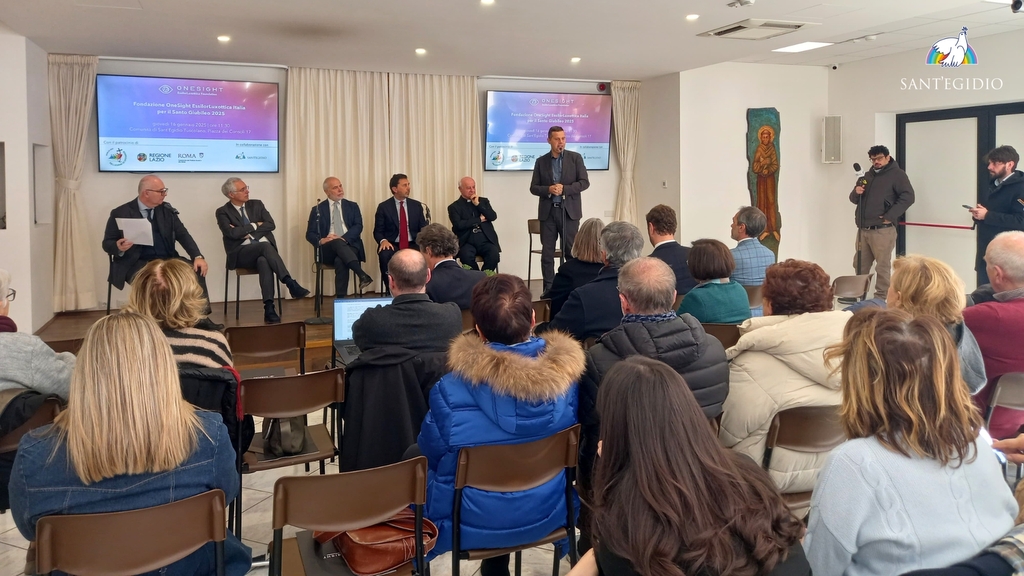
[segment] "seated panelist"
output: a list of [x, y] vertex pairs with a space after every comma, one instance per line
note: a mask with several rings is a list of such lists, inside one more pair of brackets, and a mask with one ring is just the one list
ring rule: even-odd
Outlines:
[[372, 278], [362, 270], [361, 264], [366, 258], [362, 240], [363, 222], [358, 204], [344, 198], [345, 192], [341, 181], [335, 177], [327, 177], [323, 183], [323, 189], [327, 198], [312, 209], [308, 221], [306, 235], [307, 241], [315, 247], [319, 246], [321, 262], [335, 267], [335, 295], [339, 298], [346, 296], [350, 270], [358, 276], [360, 291], [372, 284]]
[[461, 179], [458, 187], [461, 197], [448, 206], [448, 212], [452, 225], [452, 230], [458, 238], [459, 245], [458, 258], [462, 265], [477, 270], [476, 256], [483, 257], [483, 270], [495, 271], [500, 258], [500, 245], [492, 222], [498, 218], [487, 198], [481, 197], [476, 193], [476, 184], [473, 178], [467, 176]]
[[389, 184], [393, 198], [380, 203], [376, 209], [373, 235], [376, 242], [380, 268], [383, 275], [388, 269], [388, 263], [395, 251], [410, 248], [415, 250], [419, 249], [414, 240], [422, 228], [427, 225], [423, 204], [409, 197], [411, 190], [411, 185], [407, 176], [401, 173], [392, 175]]

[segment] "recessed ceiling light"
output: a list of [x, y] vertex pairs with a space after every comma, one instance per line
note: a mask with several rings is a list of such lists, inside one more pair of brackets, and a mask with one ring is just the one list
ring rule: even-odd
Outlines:
[[794, 53], [806, 51], [824, 47], [832, 45], [834, 43], [814, 42], [805, 42], [772, 50], [776, 52]]
[[421, 56], [426, 54], [427, 53], [426, 49], [422, 48], [417, 48], [415, 51], [416, 54]]
[[571, 59], [571, 63], [575, 64], [580, 62], [582, 58], [578, 57], [572, 57]]
[[494, 4], [494, 1], [496, 0], [481, 0], [481, 4], [486, 5], [490, 5]]
[[696, 14], [690, 14], [686, 16], [686, 20], [689, 21], [694, 21], [698, 19], [700, 15]]
[[222, 35], [217, 37], [217, 41], [224, 43], [228, 42], [231, 40], [230, 36], [224, 35]]

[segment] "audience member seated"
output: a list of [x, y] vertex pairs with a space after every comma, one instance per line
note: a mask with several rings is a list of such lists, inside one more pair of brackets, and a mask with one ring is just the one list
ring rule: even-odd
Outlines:
[[679, 244], [674, 238], [678, 227], [676, 213], [672, 208], [662, 203], [652, 208], [646, 215], [648, 238], [654, 248], [650, 256], [661, 260], [670, 266], [676, 278], [676, 284], [675, 288], [678, 295], [685, 295], [697, 285], [687, 266], [688, 256], [690, 249]]
[[942, 567], [971, 558], [1012, 529], [1018, 507], [1002, 475], [996, 456], [979, 435], [983, 422], [961, 380], [956, 349], [941, 321], [926, 315], [915, 318], [903, 310], [865, 310], [854, 316], [845, 328], [842, 343], [827, 350], [827, 362], [840, 362], [842, 399], [840, 418], [849, 440], [833, 450], [819, 476], [812, 499], [809, 524], [803, 544], [815, 576], [851, 574], [891, 575], [918, 569]]
[[687, 262], [689, 270], [699, 284], [685, 296], [677, 311], [679, 315], [688, 313], [702, 323], [738, 324], [751, 317], [748, 297], [744, 287], [729, 278], [735, 267], [732, 254], [722, 242], [712, 239], [700, 239], [693, 242]]
[[[767, 226], [767, 220], [765, 214], [755, 206], [743, 206], [733, 217], [731, 227], [731, 238], [737, 242], [737, 247], [730, 249], [736, 265], [732, 274], [731, 279], [743, 286], [748, 287], [761, 286], [764, 281], [766, 268], [776, 262], [776, 254], [759, 242], [759, 237]], [[761, 305], [751, 308], [752, 317], [758, 317], [764, 315]]]
[[[752, 318], [740, 326], [740, 340], [725, 353], [730, 360], [729, 394], [723, 407], [720, 438], [724, 445], [749, 456], [756, 462], [762, 462], [769, 428], [774, 416], [782, 410], [804, 406], [835, 406], [840, 403], [839, 378], [823, 360], [824, 349], [841, 341], [844, 327], [851, 316], [850, 312], [832, 311], [833, 295], [828, 276], [817, 264], [791, 259], [768, 267], [763, 292], [765, 318]], [[810, 491], [827, 454], [807, 454], [776, 448], [773, 453], [769, 474], [782, 493]]]
[[225, 337], [220, 331], [203, 328], [200, 322], [205, 304], [201, 289], [190, 266], [180, 259], [151, 261], [137, 273], [126, 309], [148, 316], [158, 323], [173, 351], [175, 360], [180, 368], [219, 368], [233, 365], [232, 355]]
[[431, 271], [430, 278], [426, 286], [426, 293], [434, 303], [455, 302], [463, 311], [470, 308], [472, 292], [475, 285], [487, 275], [483, 271], [465, 269], [454, 259], [459, 248], [458, 239], [452, 231], [440, 224], [434, 223], [424, 227], [416, 237], [416, 242]]
[[[451, 550], [452, 522], [451, 514], [458, 453], [462, 447], [501, 444], [518, 444], [542, 439], [576, 424], [577, 382], [584, 369], [584, 354], [579, 344], [561, 333], [550, 333], [544, 338], [530, 336], [535, 321], [530, 291], [519, 277], [499, 273], [484, 280], [474, 287], [472, 313], [478, 335], [461, 335], [449, 349], [449, 372], [430, 391], [428, 412], [417, 440], [421, 453], [428, 458], [429, 470], [426, 515], [440, 530], [431, 558]], [[462, 493], [461, 542], [462, 549], [498, 548], [522, 544], [541, 539], [565, 523], [565, 478], [562, 472], [543, 485], [527, 491], [500, 494], [467, 487]], [[508, 554], [483, 561], [480, 572], [483, 576], [508, 575]]]
[[[719, 417], [729, 389], [729, 369], [722, 344], [715, 338], [708, 336], [698, 322], [690, 315], [677, 316], [673, 310], [677, 277], [666, 263], [654, 257], [643, 257], [623, 265], [618, 277], [618, 289], [623, 318], [621, 324], [604, 334], [587, 353], [587, 370], [581, 382], [579, 416], [582, 428], [579, 484], [589, 488], [600, 425], [595, 406], [599, 386], [608, 370], [626, 358], [638, 355], [662, 361], [683, 376], [707, 419]], [[589, 537], [581, 540], [581, 552], [589, 548]]]
[[977, 393], [986, 383], [985, 366], [977, 341], [962, 319], [965, 306], [965, 291], [963, 282], [949, 265], [936, 259], [917, 254], [895, 259], [886, 302], [888, 308], [905, 310], [914, 316], [930, 315], [938, 319], [946, 326], [954, 340], [959, 355], [961, 374], [971, 394]]
[[587, 553], [569, 574], [573, 576], [697, 575], [730, 574], [810, 576], [810, 568], [799, 542], [804, 527], [792, 514], [764, 471], [744, 456], [721, 447], [683, 379], [671, 367], [649, 358], [633, 357], [615, 365], [605, 377], [598, 395], [598, 409], [602, 416], [600, 454], [595, 471], [595, 519], [596, 549]]
[[1016, 574], [1020, 574], [1024, 565], [1024, 525], [1017, 525], [1009, 533], [974, 557], [946, 568], [924, 569], [906, 573], [904, 576], [1012, 576]]
[[[986, 408], [999, 377], [1011, 372], [1024, 372], [1024, 347], [1020, 346], [1024, 338], [1024, 232], [1012, 231], [999, 234], [988, 245], [985, 256], [986, 268], [994, 293], [994, 300], [974, 305], [963, 311], [964, 322], [976, 338], [983, 357], [988, 384], [974, 396], [974, 402], [982, 411]], [[994, 438], [1006, 438], [1015, 435], [1024, 423], [1024, 412], [1001, 407], [996, 407], [990, 420], [989, 431]]]
[[[154, 321], [140, 314], [125, 312], [102, 318], [88, 330], [73, 373], [68, 406], [51, 425], [29, 432], [20, 442], [10, 485], [12, 516], [21, 535], [31, 542], [36, 539], [36, 524], [40, 517], [59, 514], [83, 514], [128, 511], [165, 504], [216, 489], [223, 490], [228, 502], [236, 496], [241, 485], [235, 467], [235, 453], [219, 414], [197, 411], [182, 398], [173, 352]], [[160, 571], [169, 574], [214, 574], [214, 543], [208, 543], [197, 551]], [[225, 546], [226, 575], [245, 575], [251, 564], [251, 551], [229, 532]]]
[[554, 277], [550, 289], [542, 296], [551, 300], [550, 314], [553, 318], [560, 310], [570, 295], [575, 289], [588, 283], [597, 277], [604, 265], [600, 244], [600, 237], [604, 227], [603, 221], [599, 218], [590, 218], [582, 223], [573, 243], [571, 253], [572, 258], [566, 258]]
[[419, 352], [445, 352], [452, 340], [462, 332], [462, 314], [455, 302], [435, 303], [426, 295], [426, 285], [431, 275], [425, 259], [417, 250], [407, 249], [395, 252], [388, 265], [389, 288], [394, 297], [390, 305], [368, 309], [352, 326], [354, 344], [363, 352], [376, 348], [396, 346]]
[[622, 312], [618, 302], [617, 281], [619, 270], [624, 264], [639, 257], [643, 246], [643, 238], [635, 226], [626, 222], [617, 221], [609, 224], [601, 231], [600, 244], [605, 265], [595, 279], [573, 291], [562, 308], [541, 331], [564, 330], [580, 341], [593, 337], [598, 337], [619, 324], [622, 318]]
[[75, 362], [75, 356], [69, 352], [56, 353], [37, 336], [19, 332], [16, 323], [9, 316], [10, 303], [15, 300], [16, 290], [11, 287], [11, 275], [6, 269], [0, 269], [0, 348], [2, 355], [0, 362], [0, 390], [20, 389], [31, 390], [47, 395], [53, 394], [67, 400], [71, 375]]

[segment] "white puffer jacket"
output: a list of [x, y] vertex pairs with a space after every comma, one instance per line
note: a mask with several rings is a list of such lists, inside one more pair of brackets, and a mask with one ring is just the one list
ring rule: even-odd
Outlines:
[[[730, 390], [723, 407], [724, 411], [720, 431], [720, 439], [724, 445], [747, 455], [760, 464], [763, 459], [767, 435], [772, 419], [779, 411], [793, 407], [839, 405], [841, 400], [839, 374], [832, 375], [822, 356], [826, 348], [840, 342], [846, 322], [853, 315], [849, 312], [830, 311], [795, 315], [751, 318], [740, 326], [741, 337], [735, 346], [726, 351], [730, 364]], [[829, 454], [810, 455], [777, 448], [773, 452], [769, 473], [778, 488], [784, 493], [809, 491], [813, 489], [819, 471]]]

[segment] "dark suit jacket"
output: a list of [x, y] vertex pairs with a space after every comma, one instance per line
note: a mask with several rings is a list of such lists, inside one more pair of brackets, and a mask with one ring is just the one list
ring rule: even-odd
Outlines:
[[573, 291], [595, 279], [605, 265], [601, 262], [588, 262], [573, 258], [565, 261], [559, 268], [546, 295], [551, 301], [551, 317], [556, 316]]
[[[360, 261], [365, 262], [365, 252], [361, 236], [363, 229], [363, 222], [358, 204], [343, 198], [341, 209], [346, 231], [342, 238], [355, 250]], [[311, 210], [307, 225], [306, 238], [309, 243], [315, 247], [319, 247], [319, 240], [325, 237], [331, 233], [331, 209], [329, 200], [324, 200]], [[319, 229], [317, 225], [318, 220], [319, 211]]]
[[[116, 242], [124, 236], [116, 222], [115, 218], [142, 218], [143, 216], [138, 206], [138, 198], [132, 200], [112, 210], [106, 224], [102, 246], [104, 251], [113, 256], [113, 261], [108, 279], [116, 288], [123, 289], [129, 270], [140, 260], [141, 246], [132, 246], [120, 257]], [[188, 255], [193, 260], [202, 254], [196, 243], [185, 228], [178, 216], [178, 211], [165, 201], [154, 209], [153, 216], [157, 230], [175, 257], [179, 257], [174, 247], [176, 242], [181, 244]]]
[[[563, 149], [562, 156], [562, 169], [560, 182], [563, 186], [563, 206], [568, 216], [574, 220], [580, 220], [582, 216], [581, 192], [587, 189], [590, 185], [586, 168], [582, 156], [578, 153]], [[551, 166], [552, 156], [550, 152], [536, 159], [530, 189], [532, 194], [540, 197], [538, 213], [538, 218], [542, 221], [547, 219], [552, 207], [552, 196], [547, 189], [555, 183], [553, 179]]]
[[251, 199], [245, 203], [245, 210], [251, 224], [262, 222], [255, 230], [252, 225], [245, 225], [237, 209], [230, 201], [216, 210], [215, 214], [218, 226], [222, 232], [226, 256], [227, 269], [235, 269], [237, 265], [237, 255], [247, 236], [251, 236], [253, 242], [260, 241], [261, 237], [266, 237], [268, 242], [277, 250], [276, 241], [272, 233], [276, 226], [269, 212], [261, 201]]
[[418, 352], [446, 352], [450, 342], [462, 332], [462, 313], [456, 304], [450, 302], [441, 304], [432, 302], [426, 294], [405, 294], [395, 297], [391, 305], [366, 310], [353, 325], [353, 341], [361, 352], [387, 346], [398, 346]]
[[[396, 241], [399, 235], [399, 217], [397, 208], [393, 197], [379, 204], [376, 211], [373, 235], [378, 247], [382, 240], [387, 240], [395, 245], [396, 251], [398, 247]], [[416, 200], [407, 197], [406, 206], [410, 236], [409, 241], [414, 244], [417, 233], [428, 224], [424, 215], [423, 204]]]
[[433, 302], [439, 303], [452, 302], [456, 303], [462, 311], [470, 308], [472, 292], [477, 283], [487, 277], [484, 272], [476, 270], [467, 270], [463, 268], [454, 260], [439, 262], [432, 272], [431, 277], [426, 286], [427, 294]]
[[593, 281], [573, 291], [557, 315], [553, 317], [546, 327], [547, 330], [562, 330], [568, 332], [580, 341], [593, 337], [599, 337], [621, 323], [622, 315], [621, 306], [618, 296], [617, 283], [619, 268], [605, 266]]
[[[479, 197], [479, 206], [474, 206], [470, 201], [461, 197], [448, 206], [448, 213], [452, 226], [452, 230], [458, 238], [460, 246], [467, 244], [473, 233], [473, 229], [478, 226], [486, 239], [500, 249], [497, 235], [492, 222], [497, 219], [497, 215], [492, 208], [488, 199]], [[480, 222], [480, 214], [486, 218], [485, 222]]]
[[677, 242], [673, 241], [656, 247], [650, 256], [660, 259], [670, 266], [675, 274], [677, 280], [676, 287], [677, 296], [685, 295], [696, 286], [697, 282], [692, 276], [687, 265], [687, 260], [690, 248], [682, 246]]

